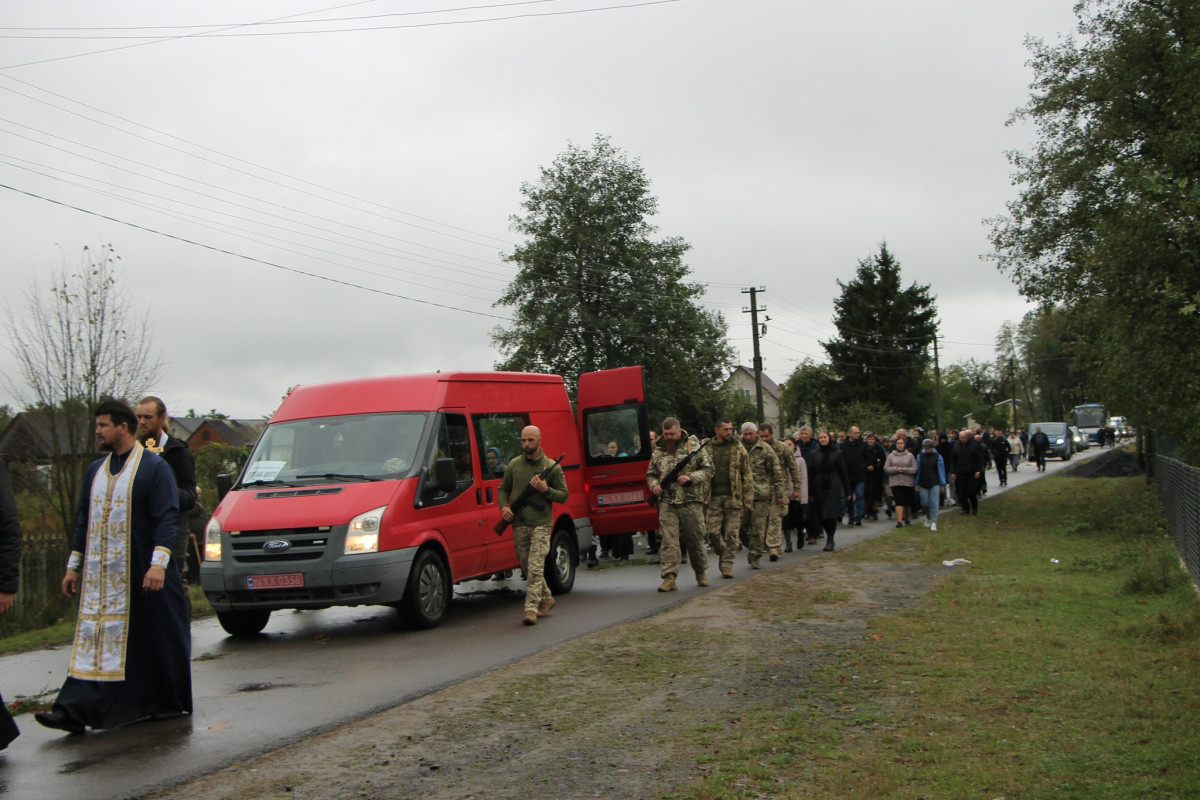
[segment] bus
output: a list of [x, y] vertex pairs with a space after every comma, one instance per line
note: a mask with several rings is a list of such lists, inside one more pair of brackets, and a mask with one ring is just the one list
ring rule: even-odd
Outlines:
[[1076, 406], [1072, 409], [1071, 414], [1075, 426], [1082, 431], [1090, 442], [1099, 443], [1099, 429], [1106, 426], [1108, 420], [1104, 406], [1098, 403], [1089, 403]]

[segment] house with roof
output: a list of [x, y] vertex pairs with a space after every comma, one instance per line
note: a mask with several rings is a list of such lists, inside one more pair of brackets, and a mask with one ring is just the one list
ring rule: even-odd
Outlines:
[[[781, 391], [778, 384], [763, 373], [762, 377], [763, 397], [763, 419], [758, 422], [769, 422], [774, 426], [777, 437], [782, 438], [785, 434], [782, 429], [781, 406]], [[752, 404], [756, 404], [756, 372], [751, 368], [739, 365], [730, 375], [723, 385], [747, 400]]]
[[8, 461], [46, 463], [66, 455], [78, 457], [98, 456], [98, 449], [94, 434], [94, 419], [89, 415], [76, 415], [72, 417], [60, 411], [35, 410], [18, 413], [0, 433], [0, 455]]
[[254, 446], [267, 424], [267, 419], [233, 419], [205, 418], [186, 441], [190, 449], [197, 450], [209, 444], [221, 444], [239, 447]]

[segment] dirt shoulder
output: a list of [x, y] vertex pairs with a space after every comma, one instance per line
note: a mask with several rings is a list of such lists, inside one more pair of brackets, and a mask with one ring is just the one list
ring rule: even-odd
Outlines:
[[757, 711], [792, 707], [807, 695], [807, 676], [832, 664], [834, 654], [868, 637], [867, 620], [914, 605], [946, 572], [945, 568], [907, 564], [853, 561], [840, 552], [734, 582], [659, 615], [605, 630], [377, 715], [238, 764], [149, 797], [159, 800], [242, 797], [299, 799], [341, 797], [459, 800], [466, 798], [644, 798], [669, 794], [690, 781], [705, 779], [707, 749], [737, 740], [743, 719]]

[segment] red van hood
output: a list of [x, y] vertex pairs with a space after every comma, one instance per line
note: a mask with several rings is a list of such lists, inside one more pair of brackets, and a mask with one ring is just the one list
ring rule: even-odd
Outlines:
[[[390, 503], [401, 494], [399, 490], [406, 481], [389, 481], [306, 486], [297, 488], [269, 487], [231, 491], [221, 502], [215, 512], [223, 530], [246, 531], [345, 525], [357, 515]], [[415, 482], [416, 478], [408, 478], [407, 482]]]

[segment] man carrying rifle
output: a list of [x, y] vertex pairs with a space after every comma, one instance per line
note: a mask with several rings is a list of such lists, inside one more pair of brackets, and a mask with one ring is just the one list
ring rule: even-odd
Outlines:
[[686, 548], [699, 586], [707, 586], [707, 556], [705, 546], [705, 490], [714, 473], [713, 461], [699, 443], [691, 441], [675, 417], [667, 417], [662, 424], [662, 434], [653, 452], [647, 471], [647, 483], [652, 494], [658, 499], [659, 521], [660, 572], [662, 580], [658, 592], [676, 591], [676, 580], [681, 558], [681, 545]]
[[[530, 425], [521, 431], [522, 454], [513, 459], [507, 466], [498, 491], [498, 503], [504, 519], [513, 524], [515, 550], [527, 579], [523, 624], [536, 625], [538, 617], [546, 615], [555, 603], [544, 577], [544, 565], [549, 552], [553, 518], [553, 503], [565, 503], [569, 496], [562, 469], [542, 452], [540, 428]], [[528, 487], [533, 491], [529, 502], [515, 514], [509, 505], [514, 493], [520, 495]], [[541, 475], [547, 468], [551, 468], [547, 478]]]

